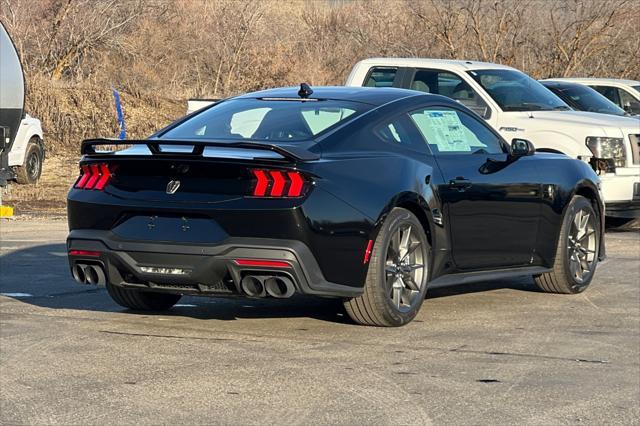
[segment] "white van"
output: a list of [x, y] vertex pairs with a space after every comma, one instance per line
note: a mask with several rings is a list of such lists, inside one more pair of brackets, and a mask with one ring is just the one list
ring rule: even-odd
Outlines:
[[355, 65], [346, 82], [346, 86], [391, 87], [407, 88], [446, 96], [454, 99], [468, 107], [482, 117], [506, 139], [520, 138], [530, 140], [540, 152], [557, 152], [589, 162], [600, 175], [607, 216], [626, 218], [640, 218], [640, 121], [634, 118], [610, 116], [594, 113], [574, 111], [559, 98], [538, 82], [517, 69], [497, 64], [470, 61], [404, 58], [373, 58], [361, 61]]

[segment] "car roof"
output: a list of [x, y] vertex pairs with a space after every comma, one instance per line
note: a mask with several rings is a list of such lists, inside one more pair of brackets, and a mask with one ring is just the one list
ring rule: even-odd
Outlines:
[[369, 58], [359, 62], [358, 65], [368, 65], [404, 67], [430, 68], [435, 67], [458, 71], [464, 71], [484, 69], [504, 69], [515, 70], [515, 68], [499, 64], [485, 62], [464, 60], [453, 60], [425, 58]]
[[[327, 99], [348, 101], [366, 103], [371, 105], [378, 106], [397, 100], [409, 97], [420, 96], [435, 96], [412, 90], [396, 88], [347, 87], [345, 86], [310, 86], [313, 92], [308, 99]], [[269, 89], [261, 91], [249, 93], [235, 97], [234, 99], [252, 99], [263, 98], [286, 99], [300, 99], [298, 92], [301, 88], [297, 86], [291, 87]]]
[[564, 78], [553, 78], [542, 80], [545, 81], [556, 81], [571, 82], [585, 84], [594, 84], [598, 83], [603, 84], [619, 84], [623, 85], [632, 86], [640, 85], [640, 81], [621, 79], [599, 78], [594, 78], [592, 77], [588, 78], [566, 77]]

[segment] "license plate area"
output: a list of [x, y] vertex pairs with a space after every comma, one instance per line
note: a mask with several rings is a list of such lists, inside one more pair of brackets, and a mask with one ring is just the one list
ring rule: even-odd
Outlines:
[[172, 217], [149, 215], [151, 216], [133, 216], [118, 225], [111, 231], [116, 235], [125, 240], [179, 243], [214, 244], [222, 241], [229, 236], [213, 219], [204, 218]]

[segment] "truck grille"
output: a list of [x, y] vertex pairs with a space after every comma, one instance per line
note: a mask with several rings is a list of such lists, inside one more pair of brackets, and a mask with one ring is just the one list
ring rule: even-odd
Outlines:
[[633, 164], [640, 164], [640, 134], [629, 134], [629, 139], [631, 143], [632, 159]]

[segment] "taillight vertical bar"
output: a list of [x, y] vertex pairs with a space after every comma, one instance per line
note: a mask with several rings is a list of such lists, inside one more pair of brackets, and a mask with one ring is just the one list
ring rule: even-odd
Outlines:
[[98, 164], [92, 164], [89, 166], [91, 175], [84, 189], [93, 189], [94, 186], [98, 180], [100, 176], [100, 172]]
[[292, 171], [293, 172], [288, 172], [288, 176], [291, 183], [288, 192], [287, 197], [299, 197], [302, 192], [304, 182], [302, 178], [298, 172]]
[[275, 170], [271, 170], [270, 174], [273, 180], [273, 186], [271, 190], [271, 197], [280, 197], [283, 195], [285, 183], [286, 183], [284, 178], [282, 172]]
[[253, 173], [257, 180], [257, 182], [253, 194], [255, 196], [265, 196], [269, 182], [269, 180], [266, 174], [263, 170], [252, 170]]
[[76, 188], [83, 189], [90, 177], [90, 171], [88, 166], [86, 165], [82, 165], [81, 168], [81, 175], [78, 180], [75, 186]]
[[107, 164], [101, 164], [99, 165], [100, 171], [100, 177], [96, 184], [94, 189], [99, 190], [103, 190], [106, 185], [110, 179], [111, 175], [109, 168]]

